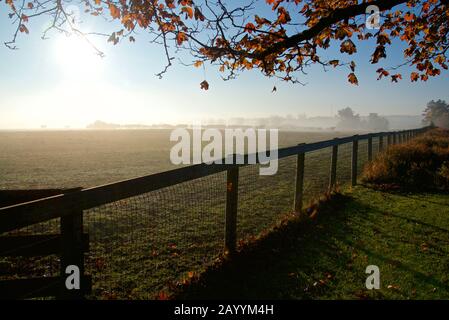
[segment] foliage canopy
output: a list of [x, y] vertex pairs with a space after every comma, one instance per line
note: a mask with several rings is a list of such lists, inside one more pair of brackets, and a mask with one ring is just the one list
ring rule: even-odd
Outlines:
[[[165, 49], [166, 67], [157, 75], [162, 76], [170, 66], [179, 49], [188, 50], [193, 58], [191, 64], [199, 68], [206, 62], [217, 64], [225, 79], [232, 79], [242, 70], [257, 69], [267, 76], [279, 78], [289, 82], [297, 82], [307, 66], [315, 64], [333, 68], [342, 67], [348, 68], [348, 82], [358, 85], [355, 61], [340, 61], [341, 54], [351, 56], [357, 52], [357, 41], [375, 40], [375, 45], [369, 59], [372, 64], [380, 64], [387, 56], [387, 47], [403, 41], [403, 63], [392, 67], [380, 66], [377, 70], [378, 78], [389, 77], [394, 83], [403, 78], [397, 67], [408, 65], [414, 70], [408, 75], [411, 81], [426, 81], [430, 77], [439, 75], [442, 69], [448, 69], [447, 61], [449, 22], [449, 0], [440, 0], [262, 0], [227, 1], [221, 0], [77, 0], [87, 14], [104, 17], [118, 21], [121, 26], [119, 30], [107, 35], [109, 41], [116, 44], [125, 37], [134, 43], [138, 31], [144, 31], [152, 35], [152, 42], [159, 44]], [[79, 29], [72, 16], [65, 8], [75, 2], [67, 0], [5, 0], [10, 9], [10, 17], [18, 27], [12, 40], [5, 44], [13, 49], [19, 33], [29, 33], [28, 22], [39, 15], [50, 15], [53, 22], [44, 35], [51, 29], [90, 36]], [[366, 24], [377, 18], [369, 14], [373, 5], [378, 10], [379, 24], [377, 29], [368, 29]], [[340, 53], [336, 58], [328, 49], [334, 47], [339, 48]], [[202, 82], [201, 88], [208, 90], [208, 83]]]

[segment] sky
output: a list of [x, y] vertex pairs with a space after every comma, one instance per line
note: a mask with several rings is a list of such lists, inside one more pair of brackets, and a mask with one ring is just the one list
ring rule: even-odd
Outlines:
[[[373, 111], [383, 115], [420, 115], [428, 101], [435, 99], [449, 100], [449, 72], [425, 82], [411, 83], [408, 79], [409, 70], [403, 70], [404, 80], [395, 85], [388, 80], [377, 81], [376, 69], [380, 66], [369, 64], [369, 57], [374, 47], [372, 43], [360, 43], [355, 57], [359, 86], [353, 86], [346, 81], [348, 69], [323, 71], [321, 67], [310, 68], [307, 75], [299, 79], [307, 85], [292, 84], [265, 77], [256, 70], [243, 72], [236, 80], [223, 81], [215, 67], [206, 64], [204, 69], [185, 66], [177, 62], [161, 80], [154, 75], [165, 67], [162, 48], [149, 43], [144, 33], [135, 36], [137, 41], [133, 44], [126, 40], [114, 46], [103, 37], [92, 38], [93, 43], [105, 53], [105, 58], [97, 57], [90, 47], [75, 37], [66, 37], [56, 32], [49, 33], [50, 39], [42, 40], [41, 35], [49, 20], [45, 18], [30, 22], [28, 35], [21, 34], [17, 41], [18, 50], [10, 50], [3, 43], [11, 39], [14, 32], [5, 3], [0, 2], [0, 129], [40, 128], [43, 124], [49, 128], [83, 128], [96, 120], [124, 124], [187, 123], [209, 118], [260, 117], [280, 115], [334, 116], [339, 109], [350, 107], [363, 116]], [[96, 31], [112, 30], [113, 24], [96, 19], [82, 23], [83, 30]], [[389, 66], [401, 62], [402, 53], [400, 45], [396, 45], [393, 50], [389, 50]], [[201, 90], [199, 83], [206, 79], [210, 85], [209, 91]], [[272, 93], [273, 86], [277, 86], [277, 91]]]

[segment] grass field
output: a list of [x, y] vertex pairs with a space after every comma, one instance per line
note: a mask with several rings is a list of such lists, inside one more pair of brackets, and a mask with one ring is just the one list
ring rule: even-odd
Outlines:
[[[114, 298], [144, 299], [157, 297], [162, 292], [172, 292], [194, 275], [199, 274], [223, 253], [226, 181], [224, 172], [91, 209], [86, 211], [84, 217], [85, 230], [90, 235], [90, 251], [86, 256], [87, 272], [93, 276], [93, 298], [105, 299]], [[3, 187], [61, 187], [94, 185], [168, 169], [171, 165], [164, 162], [169, 153], [169, 131], [160, 130], [152, 136], [147, 131], [111, 132], [67, 132], [59, 134], [52, 132], [37, 133], [47, 142], [39, 143], [36, 137], [28, 133], [18, 133], [17, 137], [3, 144], [2, 162], [9, 170], [4, 176]], [[296, 156], [280, 159], [278, 174], [271, 176], [259, 176], [257, 164], [241, 168], [239, 182], [239, 204], [237, 226], [238, 238], [240, 243], [250, 240], [274, 225], [284, 217], [292, 212], [295, 188]], [[305, 205], [327, 190], [330, 164], [330, 148], [306, 154], [305, 179]], [[0, 265], [15, 277], [48, 276], [58, 274], [59, 263], [55, 256], [31, 261], [27, 259], [4, 260]], [[308, 133], [281, 133], [281, 146], [327, 139], [336, 134]], [[347, 144], [340, 147], [337, 178], [342, 183], [349, 181], [351, 145]], [[58, 231], [58, 219], [17, 231], [21, 233], [45, 233]], [[366, 161], [366, 143], [360, 142], [359, 170]], [[152, 156], [155, 166], [145, 162]]]
[[[231, 263], [225, 264], [204, 274], [200, 281], [179, 291], [178, 298], [195, 299], [199, 298], [270, 299], [449, 299], [449, 193], [387, 193], [360, 186], [337, 197], [318, 212], [317, 220], [307, 224], [295, 222], [285, 225], [256, 244], [248, 247]], [[380, 270], [381, 290], [367, 290], [365, 286], [366, 277], [365, 270], [368, 265], [377, 265]]]
[[[171, 130], [105, 130], [93, 131], [89, 130], [79, 131], [30, 131], [16, 132], [0, 131], [0, 189], [35, 188], [89, 187], [159, 172], [174, 168], [169, 159], [170, 149], [175, 143], [169, 140]], [[280, 147], [292, 146], [304, 142], [311, 142], [325, 140], [338, 136], [345, 136], [349, 134], [342, 132], [280, 132], [279, 141]]]

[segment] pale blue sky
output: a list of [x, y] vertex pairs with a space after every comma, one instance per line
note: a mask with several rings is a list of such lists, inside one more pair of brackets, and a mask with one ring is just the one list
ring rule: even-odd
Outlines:
[[[136, 36], [136, 44], [125, 41], [116, 46], [107, 43], [105, 38], [94, 38], [95, 44], [105, 52], [106, 58], [98, 58], [86, 48], [78, 52], [78, 44], [54, 32], [49, 35], [52, 39], [40, 40], [41, 33], [48, 19], [37, 20], [29, 25], [30, 35], [20, 35], [17, 45], [21, 49], [13, 51], [4, 46], [3, 42], [10, 40], [14, 30], [10, 24], [5, 5], [2, 1], [0, 8], [0, 129], [37, 128], [44, 124], [51, 128], [70, 126], [83, 127], [98, 119], [111, 122], [126, 123], [184, 123], [206, 118], [254, 117], [305, 113], [309, 116], [331, 116], [339, 109], [349, 106], [362, 115], [373, 111], [384, 115], [401, 114], [420, 114], [430, 99], [444, 99], [449, 101], [449, 72], [444, 72], [441, 76], [424, 83], [409, 83], [408, 72], [404, 71], [404, 80], [394, 85], [388, 80], [377, 81], [375, 70], [380, 66], [368, 63], [373, 43], [366, 43], [360, 46], [356, 57], [359, 86], [350, 85], [346, 80], [348, 69], [323, 71], [321, 67], [311, 68], [308, 75], [300, 78], [308, 84], [304, 86], [285, 83], [263, 77], [256, 71], [245, 72], [235, 80], [223, 82], [215, 67], [206, 66], [205, 70], [175, 64], [161, 81], [154, 75], [164, 67], [164, 57], [160, 47], [149, 44], [144, 34]], [[390, 51], [391, 57], [388, 66], [392, 66], [401, 61], [402, 52], [398, 46]], [[96, 24], [85, 23], [84, 28], [103, 31], [104, 24], [97, 20]], [[209, 91], [200, 90], [199, 83], [205, 79], [211, 84]], [[270, 92], [274, 85], [279, 90], [275, 93]]]

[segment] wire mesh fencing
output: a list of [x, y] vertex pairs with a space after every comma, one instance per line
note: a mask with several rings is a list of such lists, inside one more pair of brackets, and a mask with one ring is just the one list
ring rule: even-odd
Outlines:
[[337, 168], [336, 173], [337, 171], [337, 185], [342, 186], [351, 183], [351, 170], [352, 148], [352, 143], [346, 143], [338, 146]]
[[368, 140], [360, 140], [358, 143], [358, 148], [357, 153], [358, 151], [357, 166], [357, 177], [358, 177], [362, 174], [364, 166], [367, 164], [368, 160]]
[[259, 172], [261, 165], [250, 165], [240, 168], [239, 173], [238, 207], [237, 230], [238, 239], [242, 242], [253, 239], [265, 230], [268, 230], [288, 214], [293, 211], [293, 207], [295, 192], [296, 158], [294, 155], [286, 158], [279, 159], [278, 166], [278, 172], [274, 175], [260, 175]]
[[304, 179], [303, 205], [307, 206], [318, 199], [323, 194], [327, 192], [329, 188], [330, 167], [331, 159], [331, 147], [305, 153]]
[[[89, 297], [95, 299], [149, 299], [161, 297], [201, 272], [220, 258], [224, 251], [227, 209], [226, 202], [229, 191], [226, 171], [220, 171], [158, 189], [120, 200], [93, 207], [80, 203], [81, 208], [91, 208], [83, 211], [83, 229], [89, 236], [89, 251], [85, 253], [85, 272], [92, 276], [92, 292]], [[236, 219], [236, 240], [242, 244], [269, 230], [281, 220], [293, 212], [297, 186], [298, 160], [297, 149], [278, 160], [278, 169], [275, 175], [260, 175], [261, 164], [238, 166], [238, 179]], [[333, 147], [326, 146], [305, 153], [302, 192], [303, 207], [307, 207], [329, 190]], [[53, 277], [60, 273], [61, 259], [56, 255], [41, 257], [0, 257], [0, 280], [30, 277]], [[342, 186], [351, 183], [353, 177], [352, 166], [354, 143], [349, 138], [338, 144], [336, 168], [336, 184]], [[21, 236], [59, 234], [61, 219], [57, 218], [9, 232], [1, 236]], [[380, 137], [372, 137], [372, 152], [370, 152], [367, 138], [358, 140], [356, 173], [359, 177], [371, 154], [373, 159], [380, 151]], [[386, 148], [386, 138], [382, 147]]]
[[190, 181], [134, 197], [87, 210], [84, 215], [84, 229], [90, 234], [90, 250], [86, 262], [87, 270], [93, 277], [93, 297], [103, 299], [141, 299], [156, 298], [161, 294], [171, 290], [212, 263], [223, 251], [225, 199], [226, 191], [225, 172]]

